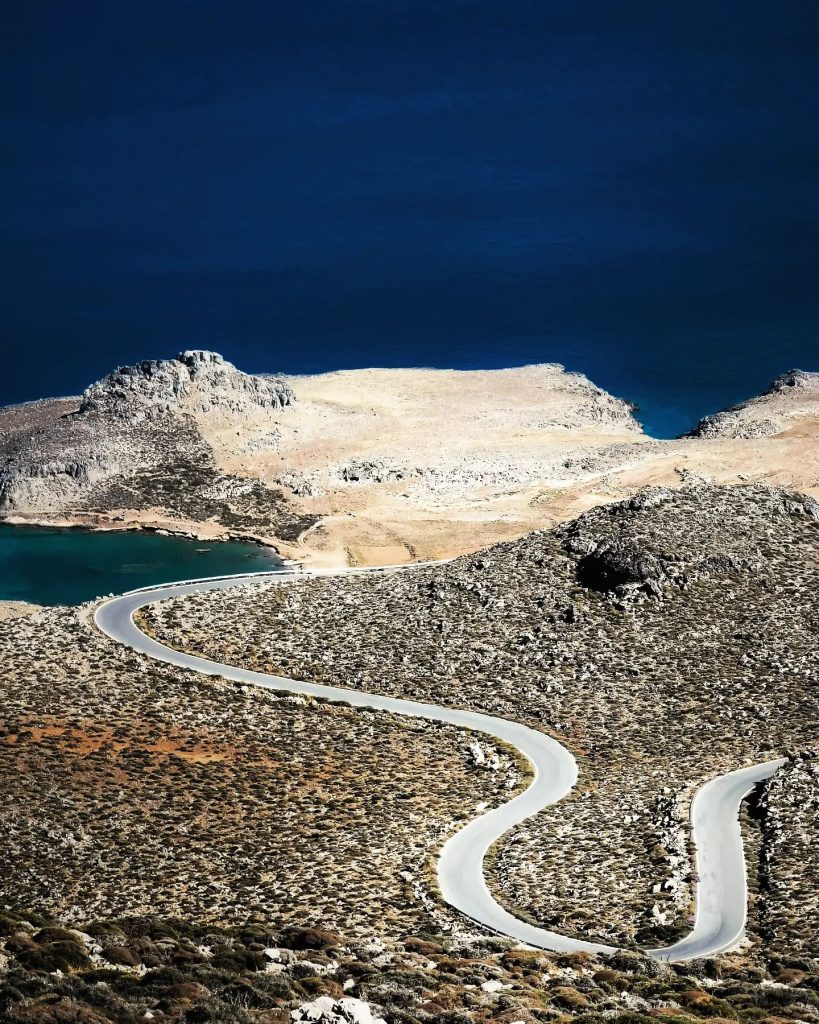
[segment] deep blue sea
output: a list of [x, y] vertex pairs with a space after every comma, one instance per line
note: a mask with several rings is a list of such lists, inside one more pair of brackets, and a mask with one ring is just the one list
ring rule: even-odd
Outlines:
[[819, 5], [799, 0], [766, 3], [536, 2], [532, 0], [314, 0], [310, 4], [210, 0], [132, 3], [16, 3], [2, 27], [8, 60], [0, 62], [6, 159], [0, 162], [3, 214], [0, 405], [78, 392], [117, 366], [193, 348], [215, 349], [245, 371], [307, 373], [365, 366], [487, 368], [552, 361], [584, 373], [606, 390], [639, 403], [648, 433], [664, 438], [685, 431], [700, 417], [762, 391], [788, 368], [819, 370], [819, 300], [817, 296]]
[[138, 532], [93, 532], [76, 529], [57, 529], [0, 525], [0, 600], [14, 600], [46, 605], [75, 604], [111, 593], [118, 593], [152, 584], [202, 577], [275, 570], [283, 564], [272, 552], [259, 546], [234, 542], [205, 542]]

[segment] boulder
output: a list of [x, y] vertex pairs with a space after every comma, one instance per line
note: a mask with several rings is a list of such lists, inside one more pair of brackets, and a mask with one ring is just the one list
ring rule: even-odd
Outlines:
[[665, 575], [664, 563], [654, 555], [630, 540], [611, 540], [607, 539], [597, 544], [593, 550], [580, 559], [577, 568], [578, 579], [584, 586], [603, 592], [610, 592], [627, 585], [636, 585], [654, 593], [660, 593], [660, 583]]
[[302, 1004], [290, 1013], [294, 1022], [306, 1021], [315, 1024], [386, 1024], [382, 1018], [374, 1016], [368, 1003], [351, 997], [336, 1000], [329, 996], [320, 996], [313, 1001]]

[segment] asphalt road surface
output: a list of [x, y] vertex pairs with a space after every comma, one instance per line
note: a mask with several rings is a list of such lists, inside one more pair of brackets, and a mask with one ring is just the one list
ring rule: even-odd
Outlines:
[[[141, 631], [133, 620], [133, 612], [146, 605], [173, 597], [234, 586], [246, 586], [271, 579], [283, 585], [296, 585], [311, 574], [283, 572], [193, 581], [146, 589], [107, 600], [95, 610], [94, 620], [102, 632], [133, 649], [158, 661], [268, 689], [301, 693], [361, 707], [451, 724], [484, 733], [517, 747], [532, 765], [533, 778], [528, 788], [508, 802], [470, 821], [444, 844], [438, 863], [438, 880], [443, 900], [467, 917], [499, 933], [543, 949], [567, 952], [613, 953], [614, 947], [573, 939], [518, 919], [497, 903], [486, 886], [483, 867], [487, 851], [507, 830], [565, 796], [577, 781], [578, 768], [571, 752], [547, 735], [513, 721], [464, 710], [259, 673], [193, 656], [164, 646]], [[784, 761], [779, 759], [714, 778], [699, 790], [692, 805], [693, 835], [697, 851], [697, 908], [694, 929], [685, 939], [667, 948], [646, 951], [657, 958], [676, 961], [712, 956], [735, 947], [743, 938], [748, 904], [744, 854], [739, 822], [739, 804], [758, 782], [771, 776]], [[348, 572], [412, 571], [409, 566]]]

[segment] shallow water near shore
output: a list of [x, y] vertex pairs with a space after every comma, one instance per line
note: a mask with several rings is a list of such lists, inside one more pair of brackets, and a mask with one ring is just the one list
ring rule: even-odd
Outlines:
[[0, 525], [0, 601], [23, 601], [44, 605], [75, 604], [111, 593], [118, 593], [148, 585], [201, 577], [276, 570], [284, 567], [282, 561], [272, 551], [256, 545], [238, 542], [200, 541], [141, 532], [94, 532], [85, 530]]

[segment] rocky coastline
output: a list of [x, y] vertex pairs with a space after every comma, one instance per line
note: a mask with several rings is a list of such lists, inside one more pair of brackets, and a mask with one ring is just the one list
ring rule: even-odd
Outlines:
[[589, 507], [625, 497], [648, 485], [676, 486], [692, 476], [720, 483], [767, 482], [819, 494], [819, 374], [792, 370], [776, 379], [765, 395], [705, 420], [680, 441], [658, 441], [643, 434], [632, 406], [555, 363], [497, 371], [367, 370], [288, 378], [244, 374], [216, 353], [190, 349], [172, 359], [146, 360], [110, 373], [76, 398], [50, 399], [0, 410], [0, 519], [120, 530], [150, 528], [208, 539], [251, 540], [274, 547], [282, 556], [318, 566], [387, 564], [460, 555], [573, 517]]
[[152, 521], [141, 521], [104, 513], [77, 514], [70, 517], [11, 514], [0, 516], [0, 524], [13, 527], [20, 526], [59, 529], [71, 529], [90, 532], [143, 532], [204, 541], [235, 541], [253, 544], [279, 552], [275, 544], [269, 537], [223, 528], [218, 525], [210, 526], [192, 520], [187, 522], [168, 519], [160, 519]]

